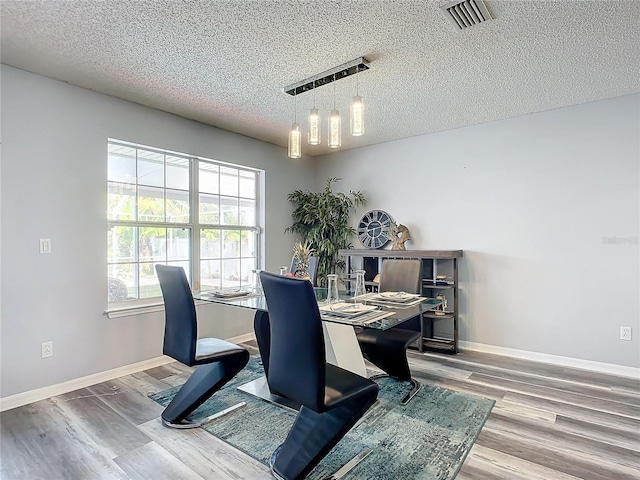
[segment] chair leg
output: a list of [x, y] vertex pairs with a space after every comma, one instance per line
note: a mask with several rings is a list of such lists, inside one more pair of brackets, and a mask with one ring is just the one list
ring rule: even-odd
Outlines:
[[403, 345], [396, 345], [382, 346], [374, 344], [366, 344], [360, 343], [360, 345], [364, 358], [368, 360], [382, 370], [391, 377], [406, 381], [410, 379], [411, 375], [406, 354], [406, 350]]
[[[371, 454], [373, 450], [369, 448], [365, 448], [357, 455], [324, 480], [340, 480], [346, 475], [370, 454]], [[270, 467], [272, 475], [277, 480], [286, 480], [277, 473], [274, 469], [274, 464], [278, 454], [282, 447], [282, 443], [272, 454], [270, 458]]]
[[417, 394], [420, 388], [420, 384], [412, 378], [407, 357], [407, 346], [419, 337], [419, 332], [407, 331], [399, 329], [395, 332], [392, 328], [390, 331], [363, 332], [359, 337], [360, 346], [364, 357], [383, 371], [385, 375], [375, 375], [369, 378], [373, 380], [387, 376], [400, 381], [407, 381], [412, 383], [412, 390], [402, 399], [401, 403], [405, 405]]
[[221, 417], [247, 404], [245, 402], [241, 402], [223, 410], [208, 416], [197, 421], [193, 421], [185, 419], [178, 423], [170, 423], [163, 418], [162, 419], [162, 423], [166, 426], [171, 428], [182, 429], [189, 429], [199, 427], [213, 420]]
[[421, 387], [421, 384], [417, 381], [412, 378], [409, 380], [412, 385], [412, 389], [406, 397], [400, 402], [404, 405], [406, 405], [419, 391]]
[[200, 425], [190, 422], [184, 422], [185, 418], [201, 405], [247, 365], [249, 358], [249, 351], [241, 350], [234, 354], [230, 354], [213, 363], [198, 366], [162, 413], [163, 423], [168, 426], [178, 428], [193, 428]]
[[272, 476], [278, 480], [286, 480], [276, 472], [274, 467], [276, 459], [279, 453], [283, 446], [283, 444], [280, 444], [272, 454], [270, 457], [270, 468]]
[[378, 393], [374, 391], [344, 402], [339, 406], [323, 413], [318, 413], [304, 406], [301, 407], [295, 422], [285, 441], [272, 456], [272, 471], [275, 477], [286, 480], [297, 480], [305, 478], [309, 473], [320, 461], [344, 436], [355, 424], [362, 415], [374, 404]]
[[409, 381], [412, 386], [412, 390], [401, 400], [401, 404], [405, 405], [408, 404], [419, 391], [422, 385], [416, 380], [412, 378], [407, 379], [403, 379], [395, 378], [385, 373], [383, 374], [378, 374], [372, 375], [369, 379], [374, 381], [381, 378], [392, 378], [398, 381]]
[[265, 374], [268, 378], [270, 347], [270, 324], [268, 312], [257, 310], [254, 316], [254, 330]]

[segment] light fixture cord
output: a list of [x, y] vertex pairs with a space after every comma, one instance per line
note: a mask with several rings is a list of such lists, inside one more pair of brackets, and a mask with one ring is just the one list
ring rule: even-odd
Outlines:
[[356, 96], [359, 96], [359, 73], [360, 71], [359, 66], [356, 66]]
[[336, 82], [335, 76], [335, 72], [333, 75], [333, 81], [334, 85], [333, 90], [333, 107], [334, 111], [336, 109], [335, 105], [336, 93], [336, 89], [335, 80]]
[[294, 89], [294, 123], [297, 123], [297, 93]]

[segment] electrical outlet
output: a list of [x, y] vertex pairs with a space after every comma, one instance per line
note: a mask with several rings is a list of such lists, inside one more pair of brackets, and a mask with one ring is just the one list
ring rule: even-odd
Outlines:
[[54, 356], [53, 355], [53, 343], [54, 342], [51, 341], [47, 342], [43, 342], [41, 345], [41, 354], [42, 358], [46, 358]]
[[620, 339], [622, 340], [631, 341], [632, 339], [632, 329], [631, 327], [621, 326], [620, 329]]

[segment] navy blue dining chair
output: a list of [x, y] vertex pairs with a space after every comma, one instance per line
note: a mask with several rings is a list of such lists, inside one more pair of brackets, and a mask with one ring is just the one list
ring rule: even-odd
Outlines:
[[273, 476], [278, 479], [295, 480], [305, 478], [319, 462], [344, 436], [369, 409], [377, 399], [378, 387], [374, 381], [327, 363], [322, 322], [313, 287], [309, 281], [261, 272], [262, 285], [267, 302], [270, 325], [270, 350], [267, 380], [271, 392], [301, 405], [294, 423], [285, 440], [272, 455], [270, 463]]
[[[386, 373], [369, 377], [375, 379], [388, 376], [397, 380], [411, 382], [412, 390], [402, 399], [401, 403], [406, 404], [417, 394], [420, 388], [420, 383], [412, 378], [406, 354], [407, 348], [421, 337], [421, 317], [414, 318], [387, 330], [365, 329], [357, 333], [357, 338], [364, 357]], [[421, 293], [422, 265], [421, 259], [388, 259], [383, 262], [379, 286], [379, 292], [395, 291], [393, 292]], [[418, 331], [406, 328], [412, 322], [417, 325]]]
[[176, 428], [195, 428], [245, 404], [241, 403], [197, 421], [191, 421], [186, 418], [246, 366], [250, 356], [247, 349], [218, 338], [197, 338], [197, 317], [192, 294], [184, 269], [176, 266], [156, 265], [155, 267], [164, 299], [165, 315], [165, 324], [163, 353], [188, 366], [196, 366], [195, 370], [162, 413], [162, 421], [166, 426]]

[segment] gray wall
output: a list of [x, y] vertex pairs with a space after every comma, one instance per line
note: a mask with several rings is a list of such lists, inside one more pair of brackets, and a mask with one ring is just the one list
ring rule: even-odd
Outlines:
[[[639, 203], [640, 124], [639, 119], [640, 95], [636, 94], [343, 152], [315, 159], [317, 189], [328, 176], [342, 176], [341, 189], [362, 189], [369, 201], [367, 208], [383, 209], [410, 229], [413, 241], [406, 244], [409, 249], [464, 249], [461, 271], [461, 339], [468, 342], [633, 367], [640, 367]], [[619, 326], [633, 326], [633, 342], [619, 340]]]
[[[311, 188], [310, 162], [304, 159], [292, 161], [287, 158], [285, 149], [178, 117], [2, 65], [1, 73], [2, 110], [1, 219], [1, 391], [2, 397], [112, 369], [161, 355], [163, 314], [158, 313], [110, 319], [103, 315], [106, 306], [106, 139], [110, 137], [259, 168], [266, 170], [266, 268], [276, 272], [279, 265], [290, 263], [293, 238], [283, 233], [290, 222], [291, 207], [285, 195], [295, 188]], [[228, 337], [252, 331], [252, 313], [212, 306], [199, 307], [200, 334], [213, 334]], [[41, 360], [40, 348], [43, 341], [54, 341], [54, 357]], [[39, 238], [52, 238], [52, 255], [39, 255]]]

